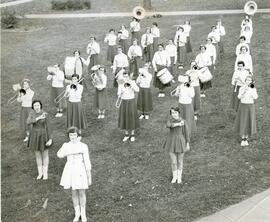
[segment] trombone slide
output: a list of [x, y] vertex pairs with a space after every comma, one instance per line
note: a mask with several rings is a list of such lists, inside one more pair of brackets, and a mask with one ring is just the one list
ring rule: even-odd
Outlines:
[[120, 108], [122, 101], [122, 99], [119, 95], [115, 104], [115, 106], [116, 108]]

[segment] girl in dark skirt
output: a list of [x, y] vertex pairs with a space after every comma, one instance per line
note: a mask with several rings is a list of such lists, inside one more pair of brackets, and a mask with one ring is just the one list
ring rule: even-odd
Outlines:
[[107, 34], [104, 40], [104, 42], [108, 44], [107, 57], [107, 61], [111, 62], [112, 65], [114, 58], [114, 57], [117, 53], [117, 37], [115, 33], [115, 30], [114, 29], [110, 29], [109, 32], [109, 34]]
[[139, 71], [139, 76], [136, 81], [140, 88], [138, 96], [137, 105], [138, 110], [141, 111], [141, 116], [138, 118], [140, 119], [144, 119], [142, 118], [149, 119], [149, 112], [153, 110], [153, 106], [151, 88], [150, 88], [152, 77], [148, 70], [148, 66], [147, 64], [144, 68], [140, 68]]
[[184, 32], [184, 28], [181, 26], [180, 25], [177, 29], [174, 40], [174, 42], [177, 47], [177, 56], [178, 62], [180, 67], [183, 68], [187, 59], [185, 44], [186, 45], [187, 38]]
[[92, 72], [92, 67], [99, 64], [99, 58], [98, 58], [100, 51], [100, 47], [99, 43], [96, 42], [96, 38], [94, 36], [90, 36], [90, 42], [87, 47], [87, 53], [90, 57], [90, 63], [88, 67], [88, 73], [92, 73], [93, 71]]
[[170, 131], [167, 137], [163, 146], [169, 153], [170, 154], [172, 171], [173, 177], [171, 183], [180, 183], [182, 182], [183, 162], [184, 153], [190, 149], [189, 146], [189, 140], [190, 142], [188, 126], [186, 125], [186, 121], [181, 118], [180, 115], [180, 111], [178, 107], [176, 108], [171, 108], [170, 111], [170, 117], [168, 118], [166, 126], [170, 129]]
[[119, 108], [118, 127], [121, 129], [125, 130], [125, 137], [123, 138], [123, 142], [127, 141], [130, 137], [131, 142], [135, 141], [135, 129], [139, 128], [139, 124], [137, 110], [136, 100], [135, 96], [135, 92], [139, 92], [139, 88], [135, 82], [135, 81], [130, 79], [129, 75], [126, 71], [123, 75], [123, 84], [119, 84], [118, 87], [118, 98], [122, 101], [120, 106]]
[[172, 39], [170, 39], [169, 41], [168, 39], [168, 44], [165, 48], [165, 50], [169, 56], [171, 61], [171, 63], [169, 69], [170, 73], [174, 76], [174, 80], [177, 80], [177, 72], [176, 68], [177, 58], [177, 49], [175, 45], [174, 44]]
[[48, 114], [42, 110], [42, 103], [38, 100], [34, 101], [33, 100], [32, 107], [33, 111], [29, 114], [27, 121], [27, 124], [31, 125], [30, 137], [28, 143], [28, 145], [31, 149], [35, 150], [36, 160], [38, 171], [38, 175], [37, 180], [41, 179], [43, 175], [43, 180], [47, 180], [48, 178], [48, 172], [49, 156], [48, 149], [51, 144], [52, 144], [52, 140], [50, 136], [50, 133], [48, 123]]
[[238, 97], [239, 93], [239, 91], [240, 87], [245, 85], [245, 80], [249, 73], [245, 68], [245, 64], [243, 61], [239, 61], [237, 65], [238, 66], [237, 70], [235, 70], [233, 75], [232, 80], [233, 89], [231, 101], [231, 108], [235, 110], [237, 113], [239, 105], [240, 101]]
[[141, 45], [143, 49], [143, 54], [144, 62], [151, 62], [153, 58], [154, 52], [153, 43], [154, 39], [152, 33], [150, 33], [150, 28], [146, 28], [146, 32], [142, 35], [141, 41]]
[[158, 25], [155, 21], [154, 23], [153, 21], [152, 26], [150, 31], [153, 36], [153, 48], [154, 54], [157, 50], [158, 52], [158, 47], [160, 35], [160, 31], [158, 27]]
[[245, 81], [245, 85], [240, 88], [238, 97], [240, 101], [239, 107], [236, 119], [236, 130], [237, 132], [240, 136], [242, 140], [241, 142], [241, 146], [248, 146], [248, 139], [255, 134], [256, 134], [256, 117], [254, 99], [255, 101], [258, 97], [257, 91], [253, 82], [252, 76], [248, 76]]
[[127, 54], [129, 46], [128, 40], [129, 36], [129, 34], [128, 30], [127, 30], [125, 25], [123, 25], [122, 24], [121, 29], [118, 33], [119, 43], [120, 47], [121, 45], [122, 51], [125, 54]]
[[209, 36], [207, 37], [212, 39], [212, 43], [216, 48], [216, 57], [217, 59], [216, 58], [217, 65], [220, 61], [220, 51], [219, 46], [220, 38], [220, 34], [216, 27], [217, 26], [213, 26], [211, 28], [211, 32], [207, 35]]
[[224, 38], [226, 34], [226, 32], [224, 26], [222, 25], [222, 21], [220, 18], [217, 22], [216, 28], [220, 35], [220, 40], [218, 44], [219, 44], [220, 54], [222, 57], [224, 53]]
[[190, 21], [187, 20], [187, 22], [186, 20], [183, 26], [184, 30], [184, 34], [185, 34], [187, 39], [186, 42], [186, 46], [185, 44], [186, 48], [186, 53], [188, 53], [192, 52], [192, 49], [190, 37], [191, 26]]
[[131, 40], [131, 44], [133, 44], [133, 42], [136, 38], [139, 43], [140, 41], [140, 20], [135, 18], [134, 16], [132, 19], [132, 22], [130, 24]]
[[25, 136], [24, 142], [27, 142], [29, 138], [29, 128], [27, 124], [27, 119], [29, 114], [31, 110], [32, 102], [32, 100], [34, 96], [34, 90], [33, 92], [30, 88], [30, 80], [28, 79], [24, 79], [22, 82], [22, 89], [24, 90], [20, 90], [17, 100], [20, 104], [21, 102], [20, 121], [20, 128], [23, 134], [23, 136]]
[[105, 118], [105, 111], [107, 103], [107, 87], [106, 89], [107, 83], [107, 77], [105, 74], [105, 69], [102, 65], [98, 70], [97, 73], [94, 74], [93, 79], [93, 84], [95, 88], [94, 103], [95, 108], [98, 109], [98, 119], [102, 119]]
[[72, 76], [72, 84], [67, 86], [66, 89], [65, 93], [65, 97], [68, 97], [67, 112], [67, 128], [74, 126], [78, 128], [79, 130], [87, 128], [87, 125], [83, 110], [82, 104], [81, 103], [81, 99], [83, 90], [83, 86], [79, 84], [78, 85], [78, 80], [79, 76], [75, 74], [73, 75]]
[[140, 46], [138, 44], [138, 40], [134, 39], [133, 44], [134, 45], [131, 45], [128, 51], [128, 56], [130, 60], [130, 73], [132, 73], [132, 79], [136, 79], [137, 78], [139, 73], [138, 71], [142, 64], [142, 50]]

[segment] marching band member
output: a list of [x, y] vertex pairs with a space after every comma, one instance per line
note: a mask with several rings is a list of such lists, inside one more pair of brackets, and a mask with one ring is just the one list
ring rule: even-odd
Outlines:
[[235, 69], [237, 69], [238, 60], [239, 61], [243, 61], [245, 65], [245, 69], [250, 70], [248, 71], [253, 72], [253, 67], [252, 58], [250, 54], [248, 53], [247, 52], [248, 48], [246, 46], [242, 46], [240, 49], [240, 53], [236, 58], [235, 65]]
[[201, 108], [201, 104], [200, 89], [200, 84], [198, 67], [195, 61], [194, 61], [192, 62], [191, 63], [190, 68], [191, 69], [186, 72], [187, 77], [188, 75], [190, 79], [191, 88], [192, 86], [194, 89], [195, 94], [193, 98], [192, 99], [194, 114], [194, 119], [197, 120], [197, 115], [199, 112]]
[[29, 136], [28, 146], [35, 151], [36, 160], [38, 172], [37, 180], [41, 179], [43, 175], [43, 180], [47, 180], [48, 178], [48, 174], [49, 156], [48, 149], [51, 144], [52, 144], [52, 140], [50, 136], [50, 133], [48, 123], [48, 113], [44, 112], [42, 109], [42, 103], [38, 100], [36, 100], [32, 102], [32, 107], [33, 111], [31, 112], [30, 113], [27, 119], [27, 124], [31, 125], [30, 138]]
[[157, 73], [164, 68], [170, 67], [171, 64], [170, 63], [171, 61], [169, 56], [165, 50], [164, 51], [164, 46], [161, 44], [159, 44], [159, 50], [156, 52], [155, 53], [152, 61], [152, 65], [155, 72], [153, 84], [155, 87], [159, 89], [159, 92], [158, 97], [165, 97], [165, 93], [164, 90], [165, 88], [170, 86], [170, 83], [165, 85], [163, 84], [157, 76]]
[[72, 222], [78, 222], [80, 217], [82, 222], [87, 222], [86, 211], [86, 197], [85, 190], [92, 184], [91, 173], [91, 164], [89, 156], [89, 152], [87, 144], [80, 142], [80, 131], [75, 127], [70, 127], [68, 131], [69, 142], [63, 144], [61, 148], [58, 150], [57, 155], [60, 159], [66, 157], [67, 159], [61, 178], [60, 185], [65, 189], [71, 189], [72, 193], [72, 199], [75, 212], [75, 216]]
[[166, 45], [165, 50], [169, 56], [171, 61], [170, 65], [169, 70], [174, 77], [175, 80], [177, 77], [176, 67], [177, 59], [177, 48], [174, 44], [172, 39], [169, 39], [168, 41], [168, 45]]
[[94, 36], [90, 36], [90, 43], [88, 44], [86, 52], [87, 52], [87, 53], [90, 57], [90, 63], [88, 67], [89, 74], [90, 73], [92, 73], [91, 68], [95, 65], [99, 64], [98, 57], [98, 56], [100, 52], [100, 47], [99, 43], [96, 42], [96, 38]]
[[118, 35], [119, 40], [119, 44], [122, 48], [123, 53], [126, 54], [127, 54], [129, 46], [127, 45], [129, 45], [128, 42], [129, 34], [128, 30], [127, 30], [125, 25], [122, 25], [121, 28], [121, 30], [119, 30]]
[[212, 38], [207, 38], [206, 43], [206, 53], [208, 53], [211, 59], [212, 65], [208, 68], [210, 68], [211, 73], [214, 73], [215, 66], [216, 60], [216, 48], [212, 43]]
[[236, 121], [236, 127], [237, 133], [241, 136], [242, 140], [241, 142], [241, 146], [248, 146], [248, 140], [252, 135], [256, 134], [256, 121], [255, 106], [254, 102], [258, 97], [257, 91], [254, 85], [253, 81], [252, 76], [248, 76], [245, 81], [245, 85], [240, 87], [238, 97], [240, 100]]
[[153, 22], [150, 31], [153, 36], [153, 48], [154, 52], [158, 51], [158, 42], [160, 41], [158, 41], [160, 37], [160, 29], [158, 28], [158, 24], [155, 22]]
[[106, 90], [107, 82], [107, 77], [105, 74], [105, 68], [102, 66], [100, 66], [98, 70], [94, 75], [95, 75], [94, 78], [93, 83], [95, 87], [94, 103], [96, 108], [97, 108], [99, 113], [98, 118], [99, 119], [103, 119], [105, 116], [105, 112], [107, 101], [107, 88]]
[[223, 55], [224, 53], [224, 49], [223, 40], [226, 34], [225, 28], [222, 24], [222, 20], [220, 18], [217, 22], [216, 28], [220, 35], [220, 41], [218, 42], [220, 51], [220, 55]]
[[251, 19], [246, 17], [242, 22], [241, 25], [241, 30], [243, 30], [246, 26], [250, 27], [251, 31], [253, 31], [252, 19], [251, 21]]
[[246, 54], [247, 53], [250, 54], [249, 46], [246, 42], [246, 40], [245, 36], [240, 36], [239, 40], [240, 42], [236, 47], [236, 56], [238, 56], [241, 52], [241, 50], [240, 50], [242, 46], [246, 46], [247, 50]]
[[231, 102], [231, 107], [236, 111], [238, 111], [239, 103], [240, 101], [238, 97], [239, 93], [239, 88], [245, 84], [245, 80], [249, 73], [245, 68], [245, 63], [242, 61], [238, 61], [237, 65], [237, 69], [234, 72], [231, 83], [233, 86], [233, 90]]
[[146, 33], [142, 35], [141, 41], [141, 45], [143, 49], [144, 59], [145, 62], [151, 62], [153, 58], [154, 50], [153, 44], [154, 40], [154, 38], [151, 32], [150, 33], [150, 28], [146, 28]]
[[138, 70], [141, 66], [142, 60], [142, 50], [140, 46], [138, 44], [138, 40], [136, 39], [133, 40], [133, 45], [130, 46], [128, 52], [128, 56], [130, 60], [130, 73], [132, 73], [132, 78], [135, 79], [138, 77]]
[[[135, 129], [139, 128], [139, 122], [138, 118], [136, 100], [135, 96], [135, 92], [139, 92], [139, 88], [134, 80], [131, 79], [127, 71], [123, 75], [123, 84], [119, 84], [118, 87], [118, 97], [122, 100], [121, 104], [119, 108], [118, 127], [121, 129], [125, 130], [125, 137], [123, 138], [123, 142], [127, 141], [130, 137], [131, 142], [135, 141]], [[130, 130], [130, 135], [129, 133]]]
[[176, 183], [180, 184], [182, 182], [183, 162], [184, 153], [190, 149], [189, 147], [189, 143], [190, 139], [189, 136], [188, 127], [185, 120], [180, 117], [180, 111], [179, 107], [175, 107], [177, 108], [171, 108], [170, 111], [170, 115], [167, 121], [166, 126], [170, 130], [168, 135], [163, 146], [169, 153], [171, 161], [172, 172], [173, 176], [171, 183]]
[[178, 56], [177, 57], [180, 67], [183, 68], [185, 64], [186, 60], [186, 52], [185, 45], [187, 41], [187, 37], [184, 32], [184, 28], [182, 26], [178, 26], [177, 30], [175, 35], [174, 42], [177, 47]]
[[134, 16], [132, 19], [132, 22], [130, 23], [131, 39], [131, 44], [133, 44], [134, 39], [137, 39], [139, 42], [140, 38], [140, 28], [141, 30], [140, 25], [140, 20], [135, 18]]
[[68, 97], [67, 112], [67, 128], [74, 126], [78, 128], [79, 130], [87, 128], [87, 124], [85, 118], [81, 101], [83, 90], [83, 86], [78, 83], [79, 77], [77, 74], [73, 74], [71, 79], [72, 83], [66, 87], [65, 96], [66, 97]]
[[[90, 62], [90, 57], [89, 55], [86, 61], [85, 59], [81, 57], [81, 52], [79, 50], [75, 50], [73, 53], [74, 57], [76, 58], [75, 62], [75, 66], [74, 73], [72, 74], [77, 74], [79, 75], [79, 79], [81, 79], [83, 74], [82, 72], [83, 70], [83, 65], [89, 66]], [[78, 61], [81, 65], [81, 68], [80, 69], [76, 69], [76, 64]]]
[[[195, 61], [197, 63], [199, 70], [200, 70], [207, 67], [208, 68], [212, 65], [212, 61], [210, 56], [206, 51], [206, 46], [202, 45], [199, 48], [201, 52], [196, 56]], [[200, 86], [202, 93], [201, 92], [201, 97], [205, 97], [205, 90], [212, 87], [211, 79], [210, 81], [203, 83], [200, 82]]]
[[186, 20], [183, 26], [182, 26], [184, 29], [184, 34], [185, 34], [187, 39], [186, 42], [186, 53], [188, 53], [192, 52], [192, 49], [190, 37], [191, 26], [190, 21]]
[[141, 111], [141, 116], [138, 118], [140, 119], [144, 119], [142, 118], [149, 119], [149, 112], [153, 110], [152, 96], [151, 89], [150, 85], [151, 85], [152, 76], [150, 72], [148, 70], [148, 65], [145, 65], [145, 67], [139, 69], [139, 75], [136, 81], [140, 89], [138, 94], [137, 105], [138, 110]]
[[191, 85], [190, 82], [190, 78], [187, 76], [185, 76], [179, 75], [178, 79], [178, 83], [179, 81], [181, 85], [177, 86], [175, 96], [177, 96], [180, 98], [178, 99], [179, 105], [183, 119], [185, 120], [188, 127], [189, 135], [190, 135], [196, 131], [196, 125], [195, 121], [194, 112], [192, 101], [195, 95], [195, 93], [194, 89]]
[[216, 57], [219, 62], [220, 60], [220, 47], [219, 49], [220, 42], [219, 44], [221, 36], [219, 31], [218, 31], [216, 26], [212, 26], [211, 28], [211, 32], [208, 34], [208, 38], [211, 38], [212, 39], [212, 43], [216, 48]]
[[120, 47], [118, 47], [117, 52], [118, 53], [114, 58], [113, 66], [112, 67], [114, 76], [115, 74], [114, 83], [114, 87], [116, 87], [118, 86], [117, 79], [119, 71], [123, 69], [123, 68], [127, 68], [129, 65], [128, 59], [127, 55], [122, 52], [122, 48]]
[[117, 50], [117, 37], [115, 33], [115, 30], [114, 29], [110, 29], [109, 32], [109, 34], [107, 34], [104, 40], [105, 43], [108, 43], [107, 57], [107, 61], [111, 62], [112, 64], [113, 62], [115, 54], [116, 56]]
[[56, 105], [57, 112], [55, 116], [56, 117], [62, 117], [63, 115], [63, 104], [64, 100], [62, 100], [57, 103], [55, 101], [56, 98], [60, 96], [60, 95], [63, 91], [64, 87], [64, 83], [65, 77], [64, 73], [61, 69], [60, 71], [60, 66], [59, 64], [55, 64], [53, 67], [53, 71], [48, 73], [47, 79], [48, 81], [52, 81], [51, 94], [51, 105], [52, 103], [55, 107]]
[[246, 43], [249, 44], [250, 44], [252, 35], [253, 35], [253, 31], [252, 30], [249, 26], [246, 26], [242, 29], [244, 30], [241, 30], [240, 36], [244, 36], [246, 39]]
[[21, 108], [22, 106], [20, 113], [20, 128], [22, 131], [25, 137], [23, 141], [26, 142], [28, 141], [29, 137], [29, 129], [27, 125], [27, 119], [29, 114], [31, 110], [32, 104], [32, 100], [34, 96], [34, 90], [33, 92], [30, 88], [30, 80], [28, 79], [24, 79], [22, 82], [22, 89], [24, 90], [20, 90], [19, 95], [17, 98], [17, 100], [20, 104], [21, 102]]

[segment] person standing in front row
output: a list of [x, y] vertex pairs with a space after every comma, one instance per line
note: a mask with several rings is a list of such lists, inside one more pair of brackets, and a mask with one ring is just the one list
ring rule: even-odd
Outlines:
[[131, 44], [133, 44], [134, 39], [138, 39], [136, 40], [140, 41], [140, 31], [141, 27], [140, 26], [140, 20], [135, 18], [134, 16], [132, 19], [132, 22], [130, 24], [131, 40]]
[[128, 55], [130, 63], [130, 72], [132, 75], [132, 79], [135, 80], [138, 76], [138, 71], [141, 66], [142, 62], [142, 50], [140, 46], [138, 44], [138, 40], [136, 39], [133, 40], [133, 45], [130, 46], [128, 51]]
[[255, 101], [258, 97], [257, 91], [256, 89], [251, 75], [245, 78], [245, 85], [240, 87], [238, 97], [240, 100], [240, 102], [236, 119], [236, 131], [241, 138], [242, 139], [241, 144], [241, 146], [247, 146], [249, 145], [248, 140], [249, 138], [255, 134], [256, 134], [256, 117], [254, 99]]
[[187, 38], [184, 32], [184, 28], [181, 26], [180, 25], [177, 29], [174, 40], [174, 42], [177, 47], [177, 51], [178, 55], [177, 57], [179, 65], [180, 68], [184, 68], [184, 67], [186, 60], [186, 50], [185, 45], [187, 41]]
[[60, 149], [58, 150], [57, 155], [60, 159], [66, 157], [67, 161], [64, 168], [61, 179], [60, 184], [65, 189], [72, 189], [72, 199], [75, 212], [75, 216], [72, 222], [78, 222], [80, 217], [82, 222], [87, 222], [86, 211], [86, 197], [85, 190], [89, 188], [87, 187], [92, 184], [91, 171], [91, 164], [89, 156], [89, 152], [87, 144], [80, 142], [79, 135], [80, 137], [80, 131], [76, 127], [72, 127], [68, 129], [68, 135], [70, 142], [64, 143]]
[[165, 88], [170, 86], [170, 83], [166, 84], [163, 84], [160, 80], [157, 75], [159, 71], [163, 70], [162, 69], [170, 67], [171, 63], [170, 57], [164, 49], [164, 46], [161, 44], [159, 44], [158, 48], [160, 49], [156, 52], [155, 53], [152, 61], [152, 65], [155, 72], [154, 77], [153, 83], [154, 87], [158, 88], [159, 90], [158, 98], [159, 97], [165, 97], [165, 93], [164, 90]]
[[90, 57], [90, 64], [88, 66], [88, 73], [92, 73], [93, 71], [91, 70], [93, 66], [97, 65], [98, 63], [99, 65], [99, 60], [98, 56], [100, 52], [100, 47], [99, 43], [96, 42], [96, 38], [94, 36], [90, 36], [90, 42], [87, 46], [87, 50], [86, 51], [87, 53]]
[[157, 50], [158, 52], [158, 46], [160, 35], [160, 31], [158, 27], [158, 25], [155, 21], [154, 23], [153, 21], [152, 26], [150, 31], [153, 36], [153, 46], [154, 54]]
[[117, 92], [118, 98], [122, 101], [120, 106], [119, 108], [118, 127], [121, 129], [125, 131], [125, 137], [123, 138], [123, 142], [127, 141], [129, 138], [131, 142], [135, 141], [135, 129], [139, 128], [139, 122], [138, 117], [136, 100], [135, 96], [135, 92], [139, 92], [139, 88], [134, 80], [131, 79], [128, 72], [124, 72], [123, 75], [123, 83], [118, 85], [118, 94]]
[[172, 177], [171, 183], [176, 183], [176, 182], [180, 184], [182, 181], [183, 163], [184, 153], [190, 149], [189, 146], [189, 142], [190, 140], [188, 127], [185, 120], [180, 117], [180, 111], [179, 107], [175, 107], [177, 108], [171, 108], [170, 111], [170, 115], [167, 121], [166, 126], [170, 130], [168, 135], [163, 146], [169, 153], [171, 161], [171, 165], [173, 178]]
[[104, 42], [108, 44], [107, 55], [107, 61], [109, 61], [112, 65], [114, 58], [115, 54], [116, 56], [117, 50], [117, 35], [116, 37], [115, 31], [114, 29], [110, 29], [108, 34], [106, 36], [104, 40]]

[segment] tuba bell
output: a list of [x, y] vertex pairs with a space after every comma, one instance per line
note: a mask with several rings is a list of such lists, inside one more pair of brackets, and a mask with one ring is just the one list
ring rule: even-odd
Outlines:
[[249, 1], [245, 4], [244, 9], [245, 13], [248, 15], [254, 15], [256, 13], [257, 9], [257, 5], [255, 1]]
[[146, 12], [144, 8], [140, 6], [136, 6], [136, 8], [135, 6], [132, 12], [133, 16], [133, 17], [139, 20], [143, 19], [145, 16]]

